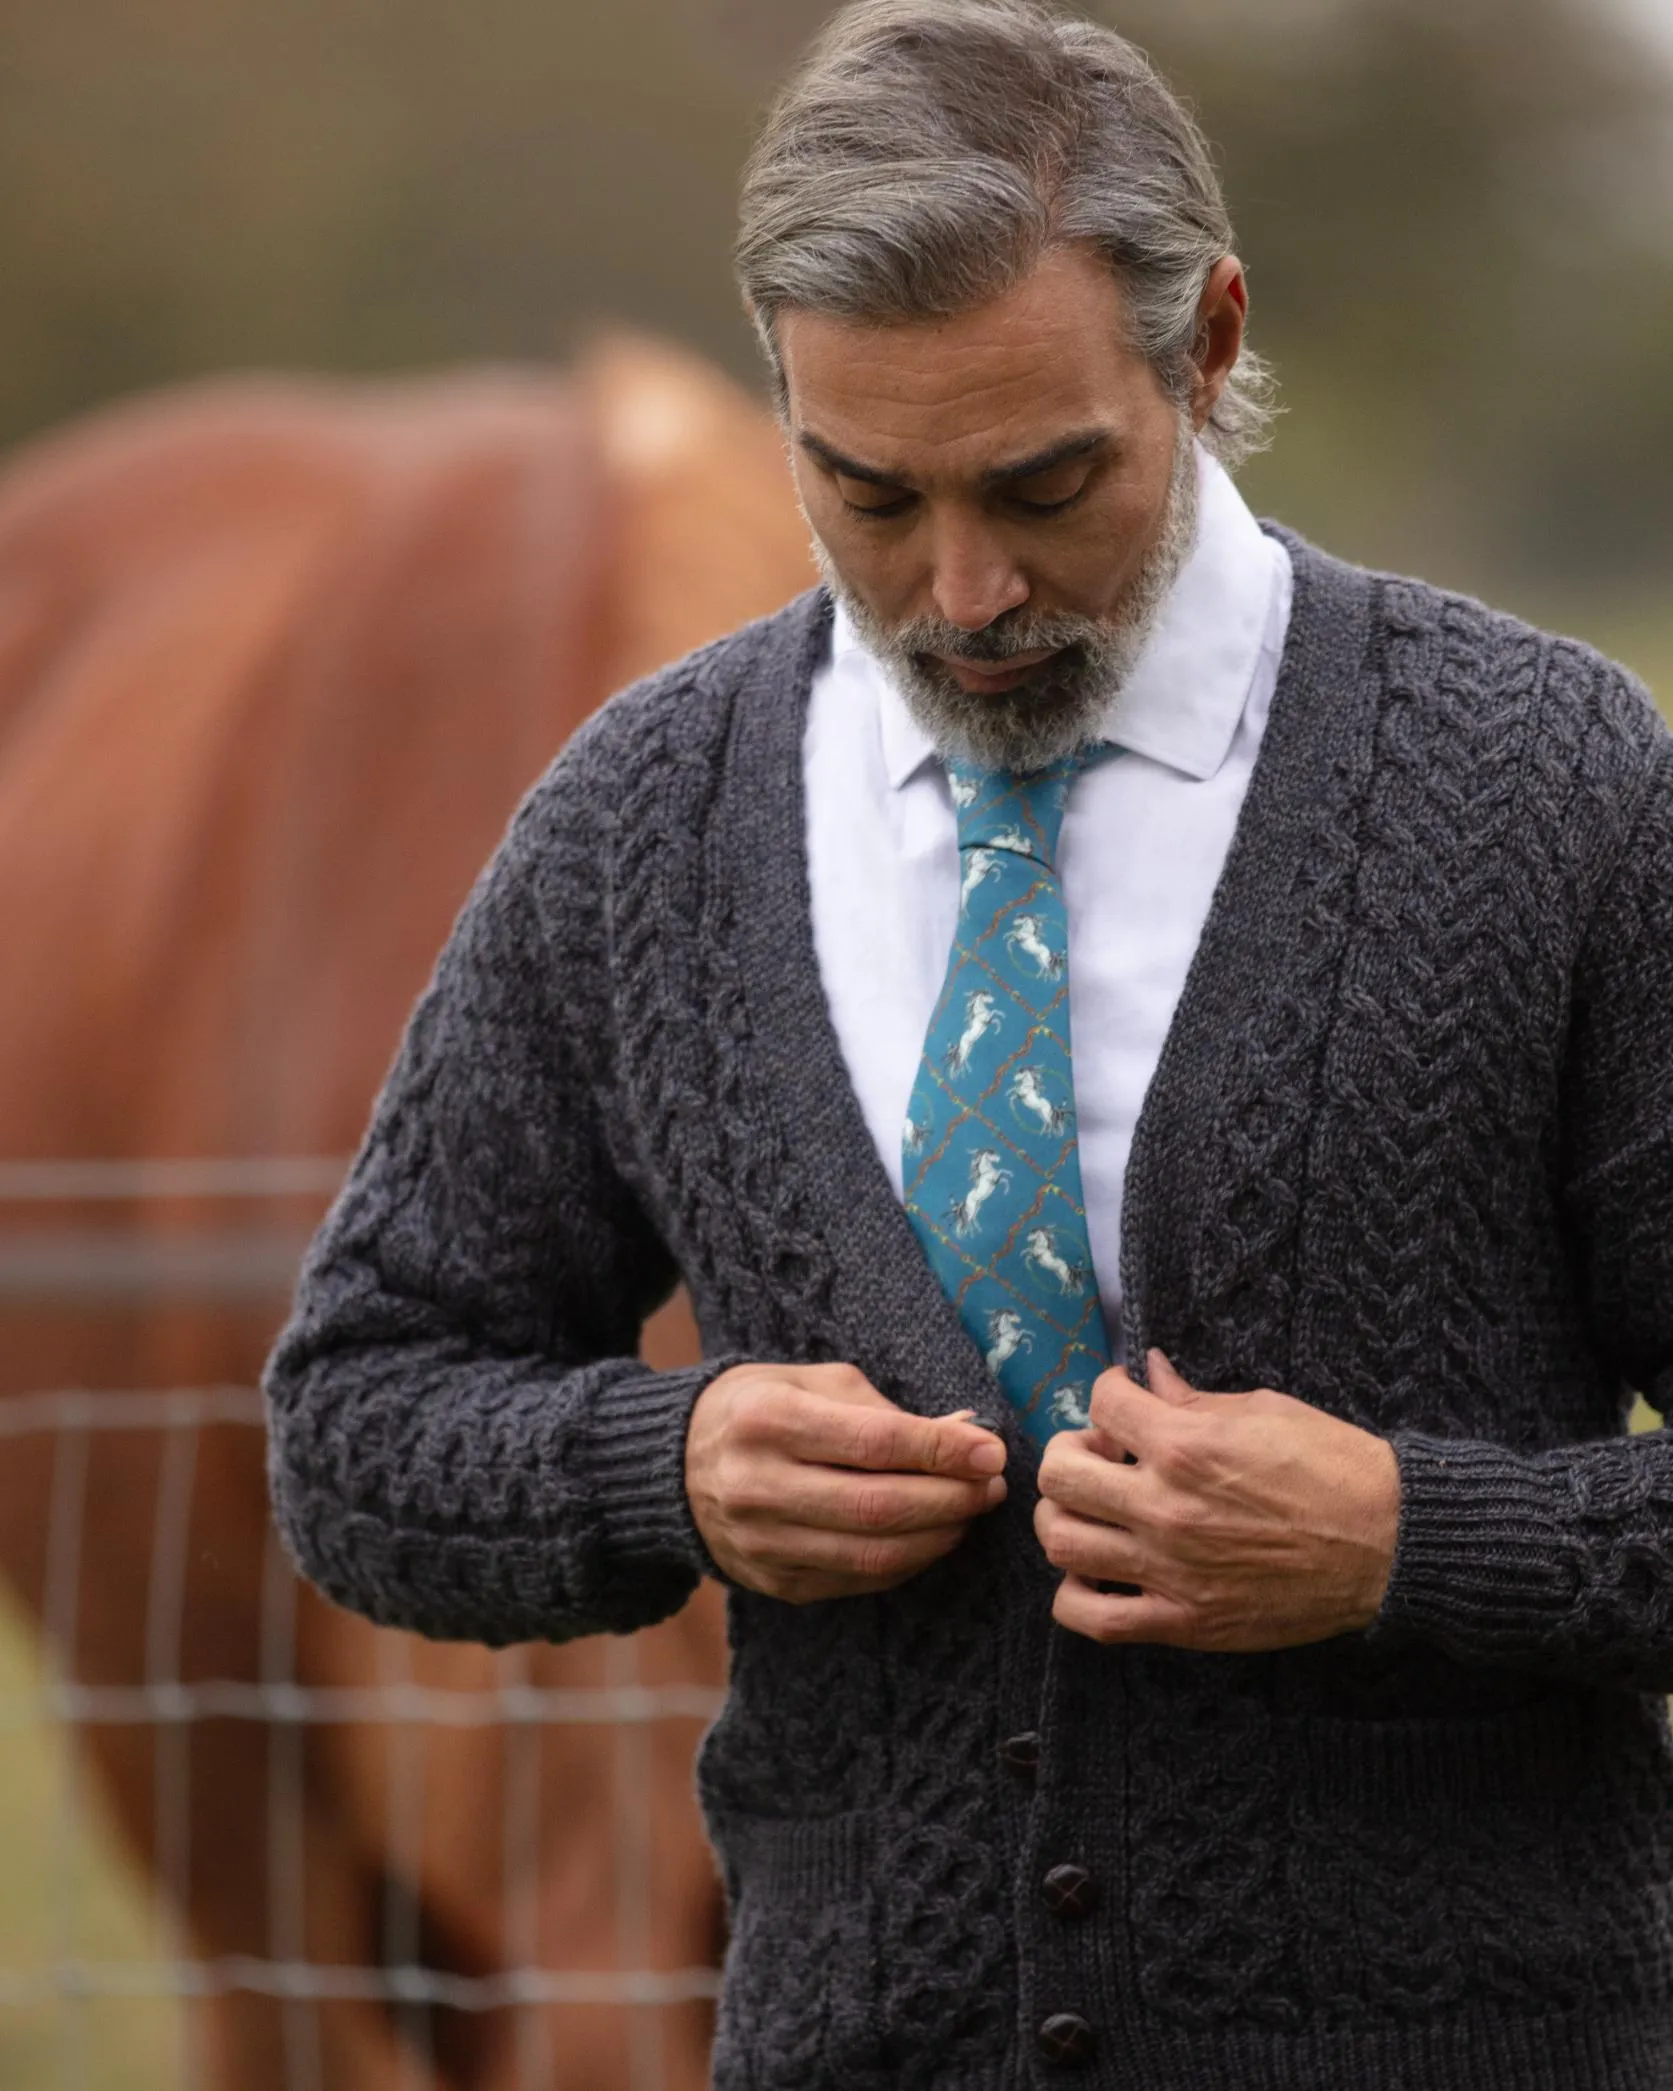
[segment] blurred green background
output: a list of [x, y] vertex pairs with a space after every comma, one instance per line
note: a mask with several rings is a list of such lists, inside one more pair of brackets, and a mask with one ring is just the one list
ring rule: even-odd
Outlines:
[[[482, 0], [468, 9], [439, 0], [0, 0], [0, 444], [117, 395], [229, 366], [414, 367], [464, 359], [557, 357], [596, 320], [624, 320], [686, 340], [755, 382], [727, 264], [736, 170], [770, 83], [828, 7], [818, 0]], [[1145, 44], [1196, 105], [1219, 148], [1255, 290], [1258, 339], [1280, 366], [1289, 410], [1276, 451], [1247, 475], [1256, 502], [1347, 554], [1454, 583], [1606, 640], [1646, 667], [1673, 660], [1663, 588], [1673, 540], [1673, 0], [1108, 0], [1100, 11]]]
[[[471, 359], [557, 359], [600, 322], [627, 322], [696, 345], [753, 385], [757, 371], [727, 269], [736, 171], [770, 83], [827, 8], [817, 0], [139, 0], [0, 0], [0, 447], [125, 394], [235, 366], [403, 370]], [[1252, 500], [1347, 555], [1461, 586], [1598, 641], [1673, 694], [1673, 0], [1137, 0], [1100, 11], [1149, 47], [1217, 140], [1255, 294], [1256, 340], [1278, 363], [1288, 410], [1274, 451], [1246, 474]], [[23, 1721], [0, 1734], [0, 1971], [41, 1972], [63, 1955], [132, 1963], [153, 1954], [150, 1906], [76, 1802], [48, 1731]], [[180, 2081], [165, 2006], [42, 2002], [0, 2011], [0, 2084], [92, 2083], [127, 2091]], [[24, 1703], [37, 1685], [34, 1653], [0, 1606], [0, 1698]]]

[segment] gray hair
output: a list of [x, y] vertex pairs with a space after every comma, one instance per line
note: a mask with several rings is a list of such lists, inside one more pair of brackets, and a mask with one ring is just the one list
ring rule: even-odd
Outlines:
[[[829, 23], [775, 102], [745, 171], [735, 260], [782, 410], [786, 393], [775, 322], [786, 308], [883, 323], [964, 313], [1015, 286], [1051, 248], [1084, 242], [1106, 256], [1127, 296], [1134, 342], [1179, 406], [1192, 396], [1201, 298], [1214, 266], [1234, 249], [1232, 227], [1204, 134], [1138, 48], [1108, 28], [1060, 11], [1047, 0], [856, 0]], [[1245, 348], [1202, 435], [1206, 447], [1231, 467], [1266, 444], [1276, 410], [1274, 377], [1264, 360]]]

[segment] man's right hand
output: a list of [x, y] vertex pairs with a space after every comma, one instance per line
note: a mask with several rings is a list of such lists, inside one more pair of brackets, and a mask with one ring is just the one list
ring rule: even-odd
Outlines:
[[853, 1367], [748, 1364], [720, 1373], [691, 1410], [685, 1453], [686, 1488], [694, 1517], [713, 1560], [735, 1583], [793, 1603], [887, 1590], [913, 1577], [956, 1546], [970, 1521], [1003, 1501], [1005, 1446], [995, 1434], [960, 1416], [918, 1418], [890, 1402]]

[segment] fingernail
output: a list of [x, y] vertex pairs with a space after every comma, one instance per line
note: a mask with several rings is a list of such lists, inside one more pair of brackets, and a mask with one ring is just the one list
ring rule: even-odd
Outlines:
[[990, 1441], [976, 1445], [967, 1456], [967, 1465], [979, 1474], [998, 1474], [1006, 1464], [1006, 1451], [1002, 1443]]

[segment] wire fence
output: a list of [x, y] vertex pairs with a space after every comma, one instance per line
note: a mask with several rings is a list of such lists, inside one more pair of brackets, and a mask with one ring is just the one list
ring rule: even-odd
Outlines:
[[[300, 2091], [382, 2091], [382, 2085], [548, 2091], [566, 2076], [553, 2012], [600, 2006], [620, 2016], [620, 2058], [596, 2091], [673, 2091], [690, 2081], [691, 2006], [715, 1996], [717, 1971], [696, 1955], [670, 1966], [657, 1900], [662, 1837], [655, 1795], [675, 1737], [686, 1749], [720, 1702], [713, 1683], [647, 1677], [635, 1639], [597, 1644], [585, 1682], [554, 1681], [536, 1650], [477, 1654], [467, 1684], [419, 1675], [409, 1637], [364, 1627], [354, 1674], [311, 1675], [298, 1635], [299, 1587], [270, 1524], [250, 1534], [242, 1584], [192, 1536], [208, 1442], [259, 1445], [262, 1403], [250, 1385], [0, 1388], [0, 1463], [30, 1449], [41, 1468], [38, 1622], [45, 1660], [0, 1690], [0, 1766], [12, 1739], [51, 1736], [58, 1790], [38, 1895], [45, 1950], [0, 1952], [0, 2059], [6, 2013], [52, 2008], [53, 2055], [15, 2091], [102, 2091], [115, 2080], [89, 2032], [89, 2013], [164, 1999], [177, 2009], [234, 1998], [267, 2000], [279, 2029], [266, 2080]], [[341, 1179], [340, 1160], [289, 1159], [199, 1162], [0, 1162], [0, 1296], [7, 1308], [104, 1311], [114, 1298], [179, 1307], [235, 1299], [271, 1298], [280, 1261], [288, 1285], [296, 1244], [250, 1259], [248, 1230], [226, 1226], [140, 1240], [63, 1221], [90, 1202], [321, 1200]], [[319, 1739], [359, 1728], [377, 1737], [379, 1910], [370, 1952], [322, 1951], [310, 1839], [317, 1840]], [[108, 1811], [94, 1789], [115, 1766], [115, 1786], [148, 1759], [147, 1857], [154, 1951], [89, 1952], [77, 1908], [83, 1849]], [[435, 1869], [435, 1816], [493, 1797], [499, 1820], [472, 1819], [477, 1845], [498, 1844], [494, 1966], [429, 1950], [424, 1885]], [[260, 1814], [232, 1827], [246, 1848], [262, 1950], [206, 1951], [200, 1839], [228, 1833], [212, 1790], [217, 1765], [259, 1763]], [[132, 1646], [120, 1679], [86, 1674], [78, 1657], [95, 1580], [134, 1579]], [[118, 1544], [102, 1521], [112, 1467], [144, 1441], [151, 1518], [142, 1549]], [[562, 1867], [566, 1830], [590, 1833], [606, 1853], [586, 1906], [555, 1926], [542, 1861]], [[389, 2072], [376, 2083], [332, 2055], [329, 2012], [371, 2006], [390, 2030]], [[255, 1659], [244, 1674], [206, 1672], [188, 1623], [205, 1604], [240, 1608]], [[509, 2015], [511, 2030], [477, 2071], [437, 2056], [437, 2013]], [[233, 2077], [182, 2019], [168, 2082], [188, 2091], [229, 2091]], [[607, 1757], [610, 1819], [599, 1837], [596, 1781], [570, 1796], [554, 1758], [563, 1738], [585, 1738], [592, 1770]], [[33, 1232], [33, 1208], [56, 1208], [59, 1226]], [[574, 1966], [554, 1963], [563, 1937], [577, 1945]], [[685, 2008], [677, 2042], [666, 2014]]]

